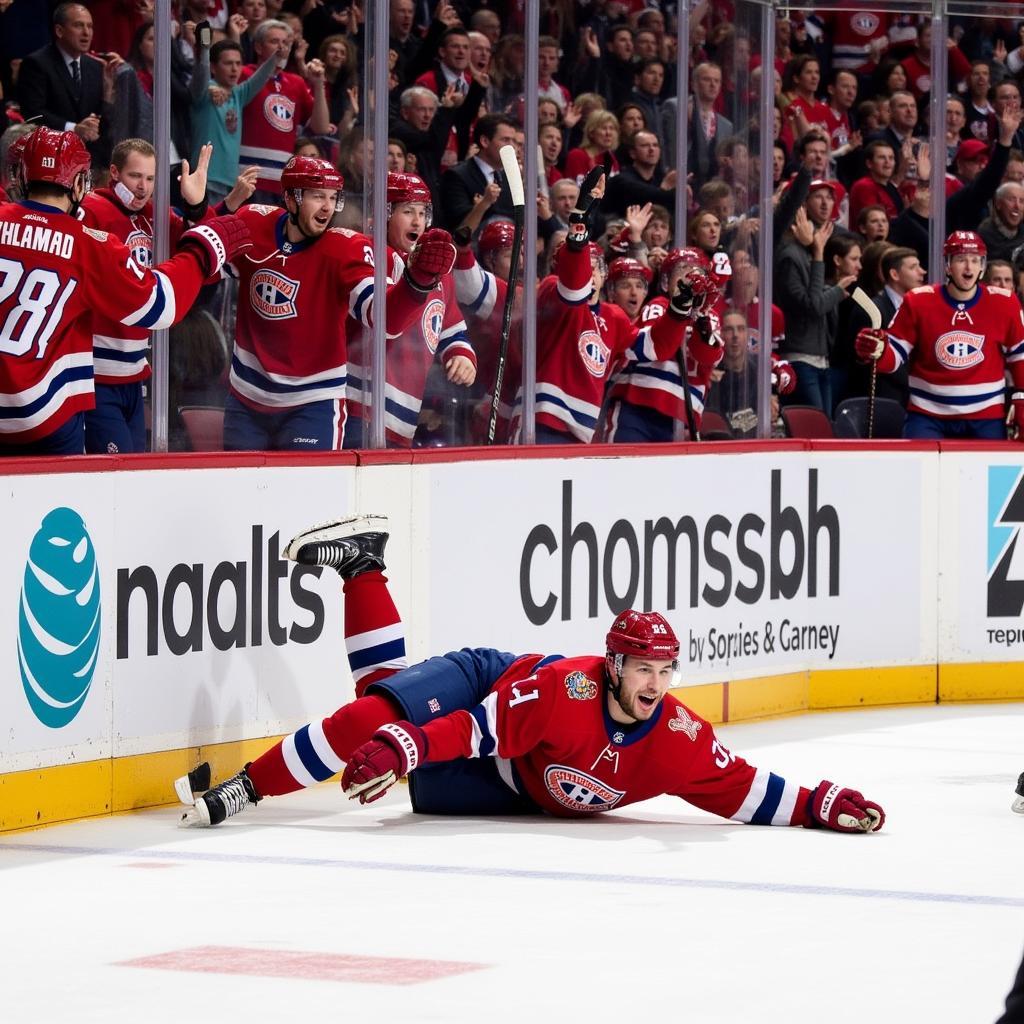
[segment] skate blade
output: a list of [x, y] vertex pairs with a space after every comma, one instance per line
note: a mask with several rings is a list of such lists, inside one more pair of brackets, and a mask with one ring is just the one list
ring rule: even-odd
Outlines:
[[1020, 796], [1016, 797], [1011, 805], [1011, 810], [1016, 813], [1024, 815], [1024, 797]]
[[205, 803], [201, 798], [190, 807], [181, 813], [178, 822], [179, 827], [184, 828], [198, 827], [207, 828], [211, 825]]
[[292, 538], [282, 551], [282, 559], [296, 560], [299, 549], [308, 544], [341, 539], [363, 533], [380, 533], [389, 531], [389, 522], [387, 516], [375, 514], [368, 514], [344, 518], [339, 520], [329, 521], [314, 525]]

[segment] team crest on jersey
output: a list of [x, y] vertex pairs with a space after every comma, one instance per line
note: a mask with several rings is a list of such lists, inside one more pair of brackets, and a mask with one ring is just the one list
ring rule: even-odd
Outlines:
[[940, 364], [948, 369], [959, 370], [967, 369], [981, 363], [984, 358], [983, 350], [984, 336], [960, 330], [954, 330], [941, 335], [935, 343], [935, 354]]
[[675, 717], [668, 721], [668, 728], [672, 731], [685, 733], [691, 741], [696, 741], [698, 733], [702, 727], [702, 723], [695, 721], [689, 714], [685, 708], [681, 706], [676, 706]]
[[294, 126], [295, 104], [289, 97], [281, 93], [274, 92], [268, 95], [264, 102], [264, 114], [269, 124], [277, 130], [284, 132], [290, 132]]
[[862, 11], [856, 13], [851, 17], [850, 24], [853, 30], [857, 33], [863, 36], [871, 36], [879, 28], [880, 22], [878, 16], [870, 11]]
[[259, 315], [268, 320], [278, 320], [297, 316], [296, 299], [299, 288], [299, 282], [288, 278], [276, 271], [268, 269], [261, 269], [252, 276], [250, 284], [250, 299], [253, 307]]
[[425, 342], [430, 352], [435, 353], [439, 343], [445, 314], [445, 303], [440, 299], [435, 298], [426, 305], [421, 320], [421, 327]]
[[137, 265], [144, 267], [151, 267], [153, 263], [152, 255], [153, 249], [152, 237], [143, 230], [133, 230], [124, 241]]
[[594, 377], [603, 378], [606, 372], [610, 350], [597, 332], [588, 330], [583, 332], [579, 338], [578, 347], [580, 355], [588, 372]]
[[559, 804], [574, 811], [589, 813], [597, 813], [613, 808], [625, 794], [610, 787], [600, 780], [580, 770], [568, 766], [552, 765], [545, 770], [544, 779], [548, 791]]
[[230, 108], [225, 115], [225, 128], [229, 133], [233, 134], [237, 131], [238, 125], [238, 116], [236, 111], [234, 108]]
[[565, 684], [569, 700], [589, 700], [598, 695], [598, 684], [580, 671], [574, 671], [565, 678]]

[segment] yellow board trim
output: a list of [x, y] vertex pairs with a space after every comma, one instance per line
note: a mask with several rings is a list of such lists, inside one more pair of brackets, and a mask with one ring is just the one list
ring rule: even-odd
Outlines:
[[[1024, 700], [1024, 665], [1015, 662], [850, 669], [825, 669], [683, 687], [671, 692], [712, 724], [828, 709], [959, 701]], [[211, 763], [214, 780], [224, 779], [277, 742], [281, 737], [267, 737], [44, 768], [0, 775], [0, 832], [37, 827], [59, 822], [175, 803], [173, 780], [204, 759]]]

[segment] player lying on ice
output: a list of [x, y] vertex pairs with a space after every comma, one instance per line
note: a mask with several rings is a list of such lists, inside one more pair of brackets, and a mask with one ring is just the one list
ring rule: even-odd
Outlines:
[[289, 543], [284, 555], [300, 563], [334, 567], [344, 579], [346, 644], [356, 684], [357, 699], [287, 737], [232, 777], [198, 796], [192, 791], [209, 787], [209, 769], [203, 765], [175, 783], [180, 797], [189, 807], [180, 820], [186, 825], [213, 826], [263, 799], [311, 786], [341, 772], [344, 793], [365, 803], [378, 799], [402, 777], [408, 776], [414, 812], [463, 815], [590, 814], [673, 793], [707, 812], [751, 824], [822, 827], [844, 832], [876, 832], [884, 822], [883, 809], [857, 792], [825, 780], [811, 790], [747, 763], [724, 747], [709, 724], [668, 693], [678, 663], [679, 641], [661, 614], [624, 611], [611, 623], [604, 657], [516, 656], [488, 648], [462, 649], [405, 669], [403, 629], [383, 576], [386, 520], [365, 516], [309, 529]]

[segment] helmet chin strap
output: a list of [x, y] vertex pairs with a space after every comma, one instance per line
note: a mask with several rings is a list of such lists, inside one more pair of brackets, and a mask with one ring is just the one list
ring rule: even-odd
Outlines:
[[293, 189], [290, 194], [295, 202], [295, 212], [288, 210], [289, 219], [292, 225], [307, 239], [314, 239], [319, 236], [311, 235], [304, 230], [300, 223], [298, 215], [301, 208], [303, 189]]
[[614, 673], [608, 670], [607, 655], [605, 662], [605, 682], [607, 688], [614, 698], [618, 701], [621, 691], [622, 683], [622, 669], [624, 660], [624, 656], [620, 653], [613, 653]]

